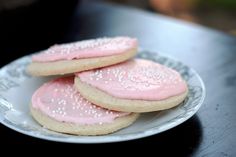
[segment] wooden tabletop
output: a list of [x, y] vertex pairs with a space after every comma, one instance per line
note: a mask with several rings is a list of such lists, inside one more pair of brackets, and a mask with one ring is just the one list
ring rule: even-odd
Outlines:
[[[124, 143], [132, 144], [141, 143], [155, 144], [159, 153], [174, 154], [177, 156], [236, 156], [236, 93], [236, 37], [225, 34], [211, 29], [177, 20], [168, 17], [118, 5], [96, 2], [87, 2], [79, 5], [79, 7], [70, 15], [70, 19], [67, 26], [62, 29], [62, 33], [56, 38], [49, 38], [42, 40], [34, 38], [31, 40], [40, 41], [40, 44], [33, 43], [28, 46], [22, 42], [22, 47], [16, 44], [15, 48], [7, 48], [10, 44], [5, 41], [5, 47], [1, 46], [0, 50], [5, 52], [12, 51], [11, 57], [1, 57], [1, 66], [14, 59], [21, 56], [46, 47], [54, 42], [65, 42], [97, 37], [106, 36], [125, 35], [137, 37], [142, 48], [156, 52], [160, 52], [165, 53], [183, 62], [196, 70], [200, 75], [205, 83], [207, 94], [206, 98], [202, 106], [195, 116], [182, 124], [172, 129], [157, 135], [137, 140], [118, 143], [115, 145], [120, 145]], [[0, 127], [0, 139], [7, 143], [22, 143], [22, 141], [29, 143], [54, 143], [26, 136], [11, 130], [2, 125]], [[27, 37], [22, 37], [22, 41], [29, 41]], [[166, 151], [167, 148], [172, 151]], [[11, 44], [17, 43], [13, 41]], [[14, 56], [12, 52], [16, 52]]]

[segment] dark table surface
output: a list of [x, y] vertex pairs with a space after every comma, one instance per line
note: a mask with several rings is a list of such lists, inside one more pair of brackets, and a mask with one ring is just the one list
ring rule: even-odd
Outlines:
[[[182, 156], [236, 156], [236, 97], [235, 93], [236, 85], [236, 37], [225, 34], [214, 30], [155, 14], [146, 12], [131, 8], [98, 2], [84, 2], [62, 19], [68, 24], [60, 25], [60, 21], [56, 17], [53, 22], [45, 17], [48, 27], [42, 26], [42, 18], [40, 22], [32, 24], [32, 20], [24, 12], [0, 15], [1, 20], [5, 20], [4, 31], [0, 39], [3, 43], [0, 47], [1, 53], [5, 53], [10, 55], [1, 56], [0, 61], [1, 66], [19, 57], [47, 47], [52, 44], [105, 36], [127, 35], [137, 37], [142, 48], [153, 51], [165, 53], [174, 57], [190, 66], [198, 71], [206, 86], [207, 94], [204, 103], [196, 115], [184, 123], [172, 129], [157, 135], [141, 139], [118, 143], [119, 144], [132, 144], [145, 143], [154, 144], [158, 148], [158, 152], [167, 154], [171, 153]], [[54, 143], [26, 136], [0, 125], [0, 135], [1, 143]], [[13, 22], [8, 17], [21, 19], [29, 18], [23, 24], [19, 22], [15, 24], [20, 26], [13, 31], [6, 28]], [[45, 15], [37, 15], [38, 18]], [[167, 148], [172, 151], [166, 151]]]

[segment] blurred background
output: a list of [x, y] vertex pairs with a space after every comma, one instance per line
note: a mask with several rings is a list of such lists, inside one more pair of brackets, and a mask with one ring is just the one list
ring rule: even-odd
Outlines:
[[[68, 42], [72, 40], [69, 37], [70, 28], [73, 17], [78, 9], [82, 0], [7, 0], [0, 0], [0, 53], [7, 53], [16, 54], [12, 57], [10, 55], [1, 60], [1, 66], [9, 62], [9, 61], [17, 58], [23, 55], [29, 54], [47, 48], [51, 45], [58, 43]], [[83, 0], [88, 2], [93, 1], [117, 3], [123, 5], [135, 7], [154, 13], [157, 13], [192, 22], [223, 31], [230, 34], [236, 35], [236, 0]]]
[[236, 35], [236, 0], [101, 0], [104, 1], [110, 1], [126, 5], [133, 6], [154, 12], [185, 20], [221, 30], [227, 33], [230, 33]]
[[[236, 34], [236, 0], [92, 0], [95, 1], [107, 1], [129, 6], [140, 8], [144, 10], [162, 14], [177, 18], [196, 23], [224, 31], [228, 33]], [[41, 15], [44, 12], [50, 12], [51, 8], [54, 12], [54, 14], [58, 14], [63, 18], [69, 14], [78, 1], [83, 1], [81, 0], [62, 0], [58, 1], [54, 0], [0, 0], [0, 16], [7, 12], [13, 12], [17, 10], [17, 14], [22, 13], [23, 9], [27, 10], [31, 7], [32, 11], [41, 8], [46, 9], [40, 11]], [[47, 14], [51, 17], [53, 15]], [[83, 0], [88, 1], [90, 0]]]

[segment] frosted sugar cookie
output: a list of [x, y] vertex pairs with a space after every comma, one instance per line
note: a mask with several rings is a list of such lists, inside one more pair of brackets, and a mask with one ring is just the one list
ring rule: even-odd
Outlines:
[[179, 73], [174, 70], [154, 62], [146, 60], [140, 59], [135, 59], [130, 61], [129, 61], [115, 65], [94, 70], [87, 71], [76, 74], [75, 83], [76, 87], [83, 97], [92, 102], [106, 108], [119, 111], [132, 112], [148, 112], [162, 110], [171, 108], [181, 103], [185, 98], [187, 96], [188, 90], [186, 82], [182, 79]]
[[38, 123], [47, 128], [54, 131], [59, 132], [71, 134], [82, 135], [99, 135], [111, 133], [120, 129], [128, 126], [134, 122], [137, 118], [138, 114], [134, 113], [120, 112], [109, 110], [99, 107], [91, 103], [82, 97], [78, 91], [74, 87], [74, 77], [66, 77], [53, 80], [47, 83], [42, 86], [34, 93], [32, 97], [31, 107], [31, 113], [34, 118]]
[[27, 69], [28, 73], [34, 76], [40, 76], [59, 75], [72, 73], [102, 67], [122, 62], [127, 60], [131, 58], [136, 54], [137, 50], [137, 41], [135, 38], [125, 37], [116, 37], [112, 38], [101, 38], [81, 41], [67, 44], [55, 45], [46, 50], [42, 52], [32, 56], [32, 62]]

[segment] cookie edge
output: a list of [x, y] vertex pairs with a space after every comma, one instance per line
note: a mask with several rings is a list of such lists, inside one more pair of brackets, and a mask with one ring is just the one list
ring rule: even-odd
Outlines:
[[188, 90], [187, 90], [183, 93], [182, 94], [165, 99], [156, 101], [142, 100], [124, 99], [115, 97], [108, 94], [84, 82], [83, 82], [76, 76], [74, 81], [76, 89], [79, 91], [82, 96], [91, 102], [98, 105], [99, 106], [112, 110], [127, 112], [134, 112], [138, 113], [149, 112], [164, 110], [169, 109], [178, 105], [182, 102], [184, 101], [188, 94]]
[[97, 124], [91, 125], [87, 125], [71, 123], [63, 122], [58, 121], [42, 113], [40, 110], [33, 108], [31, 104], [30, 105], [30, 111], [32, 116], [39, 124], [48, 129], [57, 132], [75, 135], [85, 135], [89, 136], [102, 135], [109, 134], [117, 131], [127, 127], [134, 123], [137, 119], [140, 115], [136, 113], [132, 113], [126, 116], [120, 117], [115, 119], [114, 122], [110, 123]]
[[137, 48], [134, 48], [130, 50], [121, 54], [109, 56], [100, 57], [88, 58], [81, 59], [67, 60], [63, 60], [51, 62], [31, 62], [27, 67], [27, 73], [33, 76], [42, 76], [61, 75], [67, 74], [89, 70], [90, 70], [107, 66], [119, 63], [127, 60], [134, 57], [135, 56], [137, 52]]

